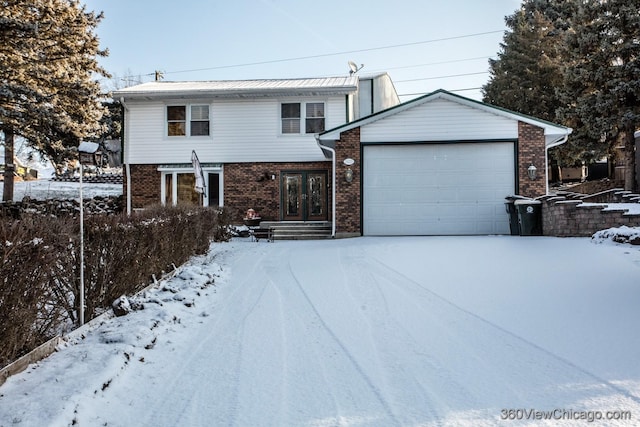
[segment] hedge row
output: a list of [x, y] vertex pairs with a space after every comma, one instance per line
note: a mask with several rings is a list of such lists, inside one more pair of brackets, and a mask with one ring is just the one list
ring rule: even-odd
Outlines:
[[[77, 326], [80, 282], [80, 225], [77, 216], [49, 217], [39, 215], [22, 215], [20, 220], [0, 217], [0, 344], [0, 367], [6, 365], [46, 341]], [[187, 261], [191, 256], [206, 253], [212, 241], [228, 240], [228, 221], [226, 211], [210, 208], [177, 207], [149, 209], [131, 216], [119, 215], [85, 216], [84, 253], [85, 322], [110, 309], [112, 302], [122, 295], [130, 295], [146, 287], [154, 279]]]

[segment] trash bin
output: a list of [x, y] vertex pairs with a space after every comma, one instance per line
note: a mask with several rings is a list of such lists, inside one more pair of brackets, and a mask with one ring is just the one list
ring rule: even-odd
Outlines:
[[529, 200], [522, 199], [514, 201], [514, 204], [517, 211], [520, 235], [525, 236], [538, 236], [542, 235], [542, 217], [541, 213], [542, 203], [537, 200]]
[[509, 196], [504, 199], [508, 200], [505, 203], [506, 212], [507, 212], [509, 216], [510, 234], [513, 235], [519, 235], [518, 213], [515, 206], [515, 200], [519, 199], [519, 196]]

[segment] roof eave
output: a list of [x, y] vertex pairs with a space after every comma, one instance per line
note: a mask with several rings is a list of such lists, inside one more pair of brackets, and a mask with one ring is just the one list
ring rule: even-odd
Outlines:
[[116, 99], [123, 98], [127, 100], [179, 99], [233, 98], [245, 98], [291, 96], [336, 96], [347, 95], [357, 91], [357, 85], [352, 86], [330, 87], [321, 87], [286, 89], [279, 88], [258, 90], [254, 89], [244, 90], [240, 89], [230, 90], [213, 90], [209, 89], [181, 91], [129, 91], [125, 90], [115, 91], [111, 95]]

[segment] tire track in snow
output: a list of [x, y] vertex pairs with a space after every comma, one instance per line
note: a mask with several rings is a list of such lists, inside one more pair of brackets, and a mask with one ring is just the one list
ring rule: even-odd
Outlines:
[[[295, 297], [291, 293], [289, 287], [290, 283], [295, 281], [294, 277], [283, 278], [280, 273], [284, 270], [272, 265], [265, 269], [270, 276], [270, 280], [280, 293], [286, 292], [286, 306], [294, 306], [297, 310], [291, 310], [287, 313], [281, 312], [282, 318], [286, 320], [282, 322], [280, 334], [284, 337], [283, 341], [285, 350], [283, 357], [282, 370], [284, 397], [281, 406], [281, 413], [285, 414], [293, 408], [288, 407], [291, 403], [295, 408], [296, 402], [290, 402], [289, 397], [291, 392], [289, 384], [300, 380], [295, 371], [301, 361], [296, 359], [304, 357], [304, 370], [312, 370], [312, 366], [319, 366], [322, 376], [323, 383], [334, 390], [330, 394], [332, 406], [335, 412], [339, 412], [339, 403], [335, 391], [335, 386], [329, 378], [325, 364], [325, 356], [317, 341], [312, 342], [304, 341], [310, 336], [308, 330], [314, 322], [309, 322], [304, 313], [297, 309], [301, 306]], [[309, 354], [303, 354], [297, 351], [301, 348], [313, 351], [313, 359], [309, 360]], [[293, 336], [293, 342], [289, 343], [287, 338], [289, 334]], [[294, 384], [294, 389], [300, 385]], [[291, 423], [281, 423], [286, 426]], [[313, 384], [314, 380], [308, 381]], [[290, 332], [286, 333], [288, 328]]]
[[[362, 254], [352, 255], [346, 254], [340, 257], [340, 267], [350, 286], [351, 299], [363, 302], [362, 315], [367, 318], [370, 331], [376, 333], [372, 338], [378, 359], [385, 362], [378, 362], [384, 367], [388, 385], [387, 389], [393, 389], [396, 406], [404, 406], [402, 413], [406, 419], [411, 411], [421, 420], [407, 419], [406, 423], [423, 422], [425, 416], [431, 420], [443, 419], [443, 408], [448, 406], [441, 397], [443, 388], [447, 388], [452, 393], [472, 402], [475, 398], [464, 386], [453, 377], [447, 369], [428, 353], [428, 349], [421, 345], [402, 323], [397, 318], [397, 314], [390, 307], [375, 266], [371, 265]], [[425, 384], [416, 373], [427, 371], [431, 373], [430, 379], [437, 378], [437, 385], [432, 382]], [[396, 350], [400, 348], [410, 350], [409, 354], [394, 354], [391, 349]], [[354, 297], [352, 289], [356, 289], [359, 298]], [[416, 303], [408, 297], [406, 302], [410, 304]], [[406, 401], [411, 399], [413, 406]]]
[[403, 283], [404, 288], [410, 285], [416, 287], [457, 311], [473, 318], [489, 327], [515, 339], [525, 345], [555, 360], [577, 372], [602, 384], [626, 398], [640, 405], [640, 398], [639, 398], [627, 390], [618, 386], [563, 357], [552, 352], [529, 340], [481, 316], [458, 305], [420, 283], [374, 257], [371, 257], [369, 262], [372, 267], [377, 266], [381, 274], [385, 274], [389, 276], [392, 283], [396, 284], [400, 287], [399, 283]]
[[342, 341], [337, 336], [324, 320], [302, 285], [299, 279], [293, 269], [291, 259], [288, 259], [288, 270], [303, 297], [305, 302], [322, 328], [329, 336], [334, 343], [339, 347], [343, 354], [348, 360], [358, 374], [366, 384], [384, 410], [390, 422], [386, 425], [402, 425], [394, 411], [389, 403], [383, 395], [383, 391], [379, 387], [375, 385], [372, 379], [364, 370], [360, 364]]

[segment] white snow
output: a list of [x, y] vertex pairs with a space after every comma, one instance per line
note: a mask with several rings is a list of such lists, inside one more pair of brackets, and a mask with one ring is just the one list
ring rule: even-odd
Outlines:
[[[595, 245], [587, 238], [490, 236], [472, 237], [362, 238], [329, 241], [251, 242], [247, 239], [212, 245], [210, 253], [181, 267], [179, 273], [134, 299], [146, 307], [121, 318], [106, 317], [74, 333], [58, 352], [10, 379], [0, 388], [0, 426], [148, 426], [475, 426], [502, 425], [637, 425], [640, 418], [640, 346], [637, 329], [640, 319], [640, 248], [629, 245]], [[631, 420], [603, 419], [632, 416]], [[579, 421], [593, 416], [596, 422]]]
[[620, 210], [626, 210], [628, 215], [640, 215], [640, 203], [582, 203], [577, 205], [577, 207], [584, 207], [601, 206], [603, 211]]
[[[65, 199], [79, 199], [79, 183], [75, 182], [64, 182], [41, 179], [30, 181], [16, 181], [14, 184], [14, 201], [20, 201], [26, 196], [38, 200], [43, 200], [52, 198]], [[98, 196], [120, 196], [123, 192], [123, 184], [102, 184], [88, 183], [84, 182], [82, 186], [83, 194], [83, 198], [92, 198]], [[3, 189], [3, 182], [0, 180], [0, 199]]]

